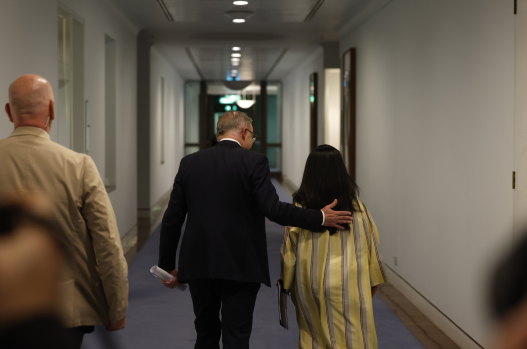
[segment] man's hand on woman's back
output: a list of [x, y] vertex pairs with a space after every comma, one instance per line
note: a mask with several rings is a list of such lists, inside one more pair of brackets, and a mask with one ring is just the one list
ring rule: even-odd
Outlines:
[[348, 211], [334, 211], [332, 208], [336, 206], [338, 202], [336, 198], [333, 202], [322, 208], [325, 218], [323, 226], [329, 227], [333, 227], [339, 229], [347, 229], [343, 226], [352, 223], [353, 219], [352, 212]]

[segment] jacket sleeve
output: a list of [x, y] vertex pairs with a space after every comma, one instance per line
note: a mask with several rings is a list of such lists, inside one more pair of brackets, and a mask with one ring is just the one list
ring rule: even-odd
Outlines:
[[84, 161], [83, 182], [83, 204], [81, 209], [92, 243], [97, 262], [97, 267], [108, 307], [109, 321], [117, 321], [125, 318], [128, 304], [128, 275], [127, 264], [124, 256], [115, 216], [111, 203], [103, 182], [91, 157], [86, 156]]
[[253, 188], [253, 194], [257, 202], [259, 209], [271, 220], [282, 225], [298, 227], [314, 231], [318, 231], [323, 230], [321, 226], [323, 221], [322, 212], [318, 210], [295, 207], [294, 205], [286, 203], [280, 201], [275, 189], [270, 180], [270, 171], [267, 157], [261, 156], [254, 167], [251, 177]]
[[297, 249], [299, 232], [299, 228], [293, 228], [288, 226], [285, 227], [283, 241], [281, 249], [281, 277], [283, 281], [283, 285], [284, 289], [288, 290], [292, 289], [294, 284], [296, 271]]
[[159, 258], [158, 265], [159, 267], [168, 271], [175, 269], [175, 263], [176, 253], [181, 234], [181, 230], [187, 214], [187, 209], [182, 180], [183, 175], [182, 172], [184, 158], [180, 165], [179, 170], [175, 178], [173, 187], [167, 208], [162, 219], [159, 250]]
[[359, 199], [358, 201], [364, 218], [363, 219], [365, 230], [366, 235], [369, 240], [368, 242], [369, 252], [369, 265], [370, 283], [372, 287], [380, 284], [384, 283], [385, 277], [381, 258], [378, 247], [379, 243], [379, 232], [377, 227], [370, 213], [363, 203]]

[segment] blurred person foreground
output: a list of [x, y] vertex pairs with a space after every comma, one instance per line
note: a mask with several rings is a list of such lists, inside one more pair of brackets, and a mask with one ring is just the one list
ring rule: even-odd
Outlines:
[[36, 201], [28, 198], [0, 202], [0, 348], [43, 348], [68, 349], [73, 347], [73, 343], [68, 332], [60, 325], [58, 301], [60, 297], [59, 284], [66, 258], [66, 251], [63, 243], [56, 234], [53, 223], [46, 218], [46, 208]]
[[490, 309], [493, 317], [496, 322], [496, 330], [493, 348], [498, 349], [523, 349], [527, 348], [527, 228], [524, 229], [521, 239], [515, 243], [514, 247], [507, 253], [497, 265], [491, 277], [490, 294]]

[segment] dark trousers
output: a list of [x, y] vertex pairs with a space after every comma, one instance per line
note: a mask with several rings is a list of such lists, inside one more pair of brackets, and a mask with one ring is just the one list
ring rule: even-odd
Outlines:
[[225, 280], [212, 279], [190, 280], [189, 285], [195, 316], [195, 326], [197, 334], [195, 349], [219, 349], [219, 341], [221, 336], [224, 349], [248, 349], [252, 326], [253, 314], [257, 293], [260, 287], [260, 283], [248, 283]]
[[79, 326], [81, 327], [77, 327], [69, 328], [66, 330], [70, 333], [68, 333], [72, 339], [73, 341], [73, 347], [71, 348], [78, 348], [80, 349], [82, 344], [83, 340], [85, 334], [90, 333], [94, 331], [94, 326]]

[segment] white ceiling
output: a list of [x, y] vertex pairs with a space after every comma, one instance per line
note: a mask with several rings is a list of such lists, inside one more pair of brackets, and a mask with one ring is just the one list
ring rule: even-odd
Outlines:
[[[240, 80], [279, 80], [297, 64], [308, 57], [321, 43], [338, 41], [337, 28], [347, 21], [362, 9], [366, 7], [371, 0], [249, 0], [249, 6], [234, 6], [231, 0], [110, 0], [118, 7], [122, 9], [139, 28], [146, 29], [154, 36], [155, 46], [166, 55], [184, 79], [224, 80], [231, 72], [230, 54], [232, 46], [240, 46], [242, 55], [239, 73]], [[226, 11], [252, 11], [245, 24], [233, 24]]]

